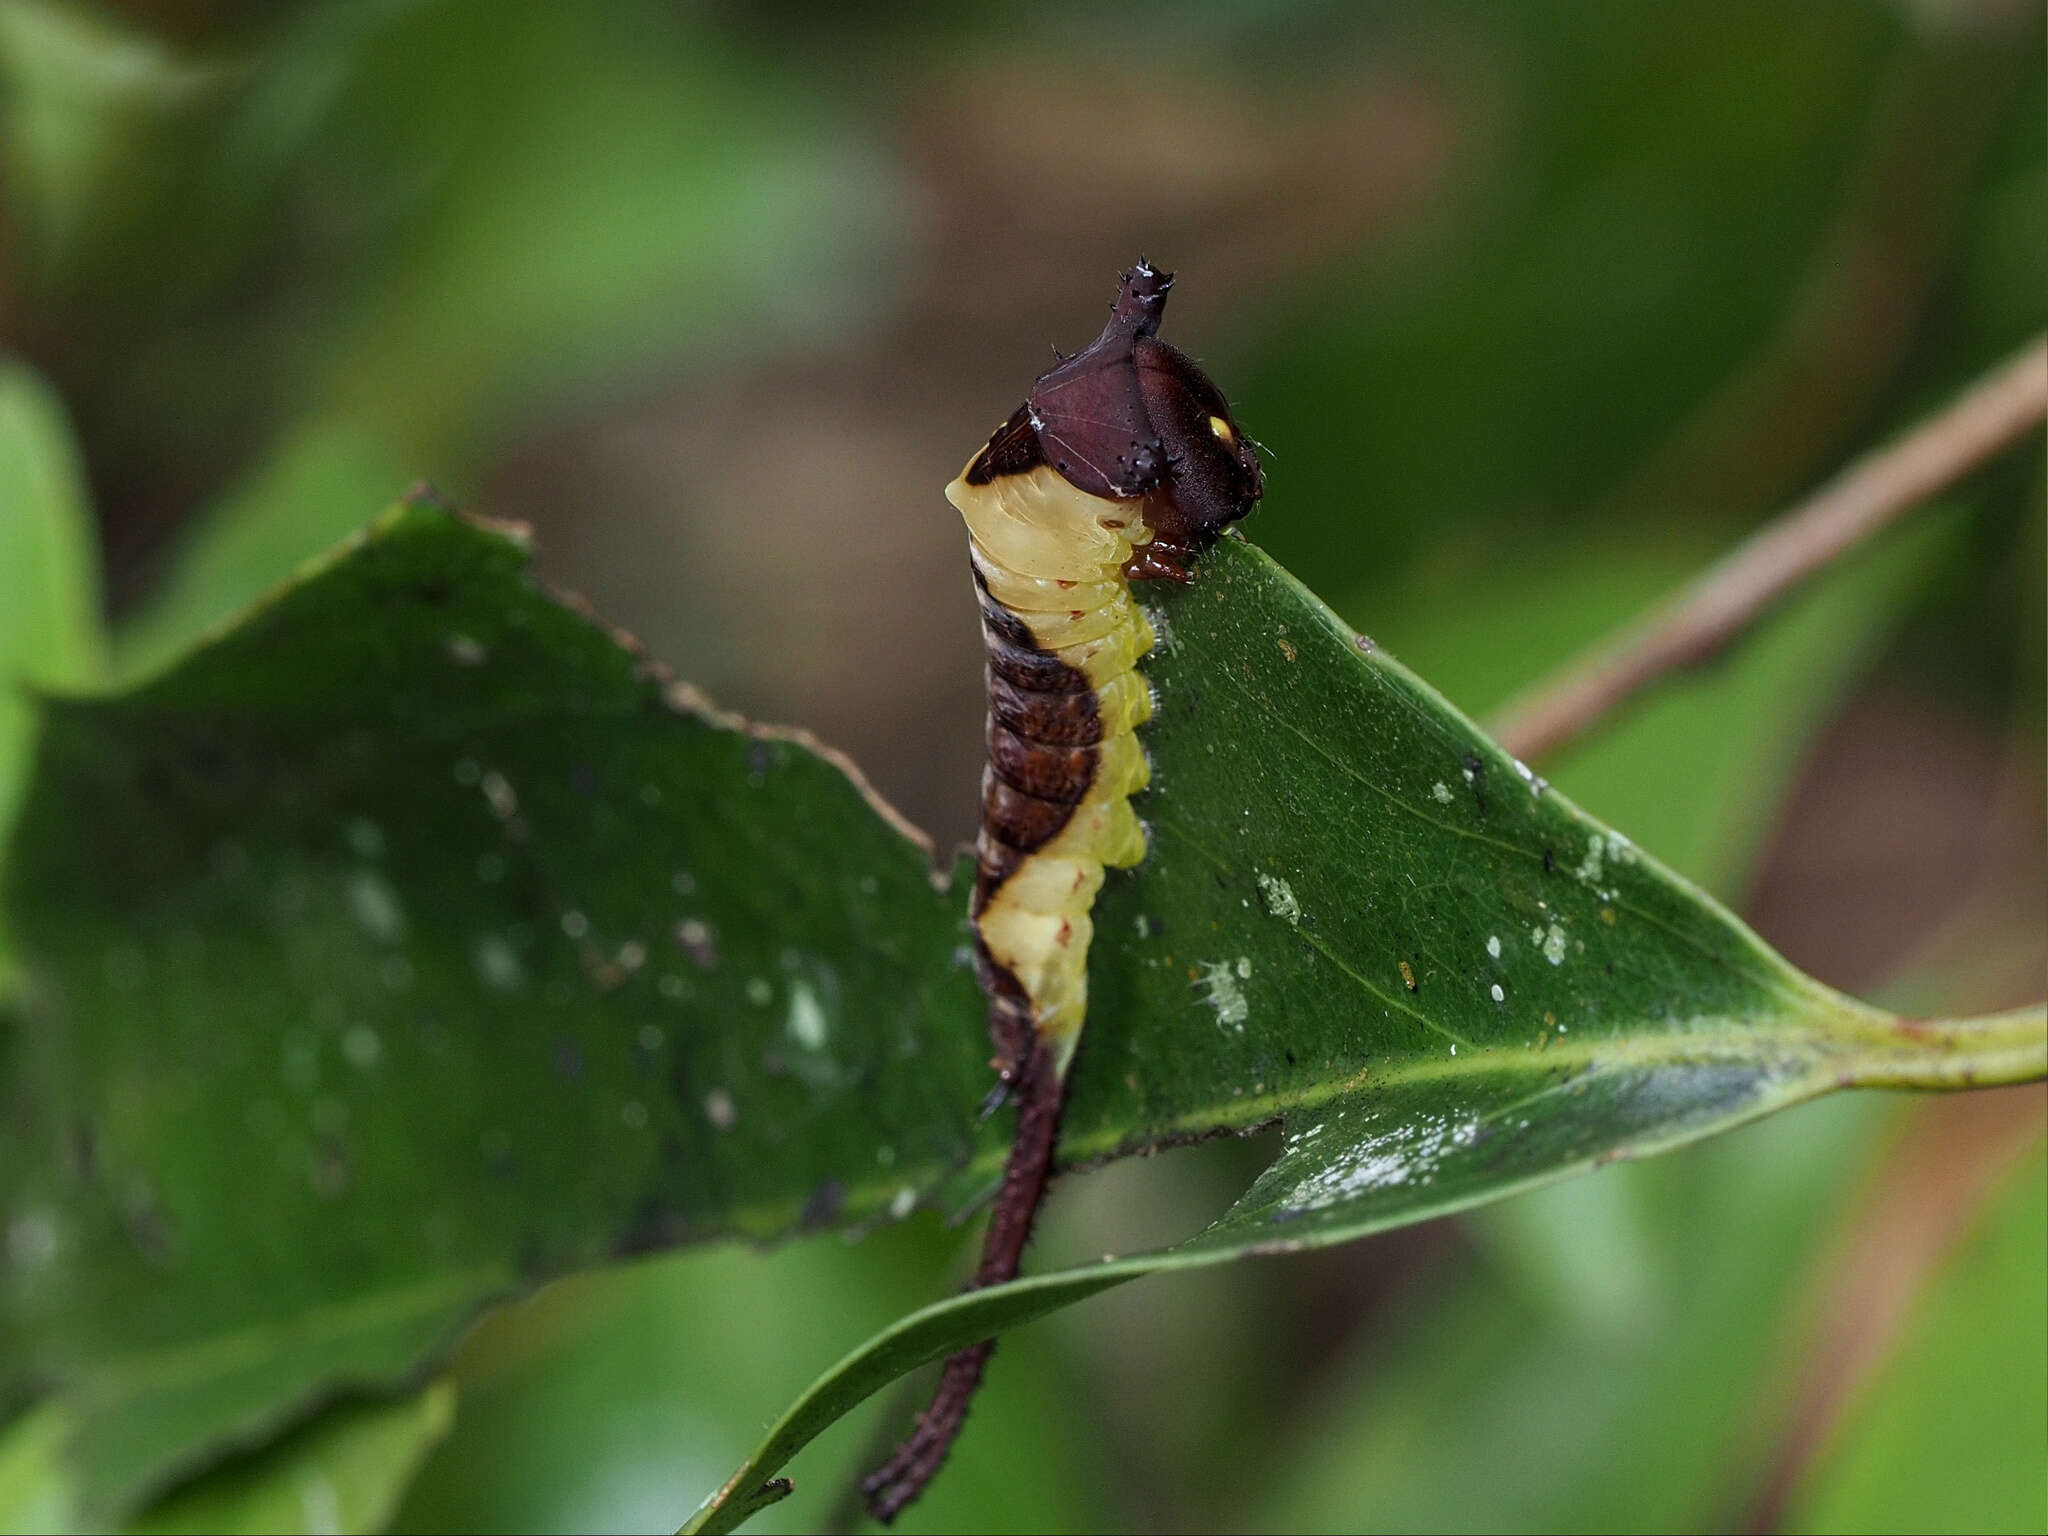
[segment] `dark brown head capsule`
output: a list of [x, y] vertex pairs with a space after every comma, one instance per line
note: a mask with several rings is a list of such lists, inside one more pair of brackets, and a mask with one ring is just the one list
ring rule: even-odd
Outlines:
[[976, 485], [1046, 464], [1087, 495], [1142, 500], [1141, 517], [1155, 537], [1131, 562], [1129, 575], [1187, 577], [1181, 561], [1210, 547], [1226, 525], [1246, 515], [1263, 495], [1263, 476], [1254, 445], [1239, 429], [1221, 392], [1189, 357], [1156, 336], [1173, 277], [1140, 260], [1123, 278], [1109, 321], [1093, 343], [1039, 377], [1023, 406], [995, 433], [966, 475]]

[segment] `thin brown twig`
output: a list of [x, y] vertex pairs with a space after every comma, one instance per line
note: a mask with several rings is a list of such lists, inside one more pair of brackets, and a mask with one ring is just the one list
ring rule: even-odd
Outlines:
[[1603, 640], [1518, 695], [1499, 713], [1493, 734], [1517, 758], [1536, 759], [1571, 741], [1666, 673], [1708, 662], [1792, 588], [1929, 497], [2042, 425], [2048, 414], [2048, 336], [2042, 336], [1978, 381], [1936, 415], [1857, 461], [1615, 636]]

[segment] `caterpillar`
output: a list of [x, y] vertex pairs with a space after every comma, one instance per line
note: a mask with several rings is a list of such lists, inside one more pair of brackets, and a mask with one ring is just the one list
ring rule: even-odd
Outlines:
[[[1014, 1278], [1050, 1173], [1066, 1078], [1086, 1017], [1090, 911], [1107, 869], [1133, 867], [1145, 858], [1147, 837], [1129, 798], [1148, 784], [1151, 769], [1135, 733], [1153, 714], [1152, 694], [1137, 668], [1156, 638], [1130, 590], [1134, 580], [1192, 581], [1192, 561], [1259, 501], [1265, 487], [1256, 447], [1240, 430], [1221, 392], [1189, 357], [1156, 336], [1174, 277], [1142, 261], [1123, 274], [1107, 325], [1085, 350], [1057, 361], [945, 490], [966, 523], [986, 654], [987, 752], [971, 916], [998, 1081], [992, 1104], [1009, 1094], [1018, 1100], [1018, 1126], [970, 1290]], [[862, 1486], [872, 1515], [886, 1523], [919, 1494], [948, 1455], [994, 1346], [990, 1339], [951, 1355], [916, 1430]]]

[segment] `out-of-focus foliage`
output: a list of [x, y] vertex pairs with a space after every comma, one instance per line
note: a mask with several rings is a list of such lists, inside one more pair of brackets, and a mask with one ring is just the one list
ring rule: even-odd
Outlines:
[[[105, 642], [99, 615], [98, 573], [81, 474], [60, 405], [40, 380], [22, 366], [0, 363], [0, 486], [8, 487], [0, 511], [0, 674], [8, 681], [0, 690], [0, 838], [13, 822], [19, 788], [32, 746], [35, 720], [27, 690], [86, 686], [96, 681], [105, 665]], [[0, 940], [0, 977], [6, 970], [4, 940]]]
[[[2048, 1316], [2040, 1306], [2040, 1255], [2048, 1243], [2048, 1163], [2038, 1142], [2032, 1154], [2005, 1180], [1907, 1318], [1892, 1355], [1864, 1386], [1794, 1495], [1786, 1525], [1800, 1531], [1881, 1531], [1902, 1528], [1997, 1529], [2011, 1524], [2016, 1514], [2048, 1522], [2048, 1488], [2042, 1475], [2040, 1429], [2048, 1419], [2048, 1376], [2028, 1366], [2048, 1352]], [[1985, 1318], [2011, 1319], [2010, 1331], [1986, 1329]]]
[[[864, 12], [448, 0], [284, 5], [7, 0], [0, 7], [0, 342], [52, 381], [82, 433], [124, 666], [146, 666], [329, 543], [357, 505], [425, 475], [485, 509], [541, 518], [543, 558], [726, 702], [824, 729], [943, 838], [966, 830], [979, 745], [978, 660], [943, 483], [1056, 342], [1086, 340], [1115, 267], [1140, 250], [1184, 273], [1176, 320], [1275, 455], [1257, 537], [1458, 704], [1482, 713], [1786, 499], [2042, 326], [2048, 242], [2039, 8], [1992, 3], [1183, 7], [1143, 41], [1082, 8]], [[1299, 1474], [1332, 1521], [1371, 1516], [1308, 1472], [1468, 1410], [1493, 1445], [1539, 1445], [1558, 1399], [1611, 1406], [1577, 1424], [1569, 1487], [1496, 1479], [1497, 1523], [1725, 1523], [1772, 1450], [1732, 1452], [1716, 1489], [1640, 1447], [1645, 1421], [1699, 1447], [1776, 1436], [1803, 1360], [1794, 1318], [1881, 1126], [1914, 1111], [1841, 1105], [1400, 1242], [1128, 1290], [1008, 1341], [952, 1467], [905, 1528], [1218, 1525], [1312, 1517], [1278, 1482]], [[2023, 1001], [2039, 988], [2043, 493], [2038, 447], [1972, 478], [1940, 518], [1829, 577], [1724, 666], [1681, 684], [1550, 770], [1582, 804], [1754, 915], [1771, 941], [1823, 978], [1945, 1012]], [[814, 1370], [807, 1318], [850, 1340], [936, 1294], [941, 1233], [916, 1223], [881, 1240], [669, 1258], [564, 1286], [474, 1334], [456, 1360], [457, 1425], [425, 1463], [400, 1524], [659, 1525], [695, 1499]], [[1034, 1264], [1193, 1231], [1240, 1187], [1258, 1149], [1222, 1144], [1101, 1172], [1058, 1192]], [[1614, 1321], [1668, 1313], [1682, 1294], [1765, 1346], [1667, 1362], [1667, 1331]], [[1945, 1401], [1958, 1424], [2007, 1410], [2003, 1385], [1959, 1347]], [[1448, 1522], [1472, 1462], [1398, 1486], [1416, 1523]], [[1789, 1258], [1738, 1197], [1752, 1188], [1815, 1213]], [[1900, 1486], [1945, 1487], [1948, 1450], [1886, 1440]], [[814, 1477], [763, 1523], [815, 1527], [832, 1492]], [[1803, 854], [1786, 789], [1802, 821], [1825, 817], [1827, 859]], [[1883, 1415], [1846, 1420], [1826, 1465], [1854, 1467], [1852, 1439]], [[1463, 1350], [1452, 1383], [1412, 1336]], [[2011, 1345], [1984, 1302], [1976, 1349]], [[853, 1429], [810, 1453], [858, 1460]], [[2038, 1524], [2038, 1499], [1981, 1519]]]

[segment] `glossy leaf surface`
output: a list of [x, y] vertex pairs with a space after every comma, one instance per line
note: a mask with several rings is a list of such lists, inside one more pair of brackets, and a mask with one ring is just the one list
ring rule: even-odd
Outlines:
[[846, 773], [799, 740], [713, 720], [604, 631], [530, 585], [520, 544], [429, 506], [411, 504], [195, 658], [118, 701], [48, 705], [37, 777], [9, 863], [8, 910], [34, 960], [8, 1099], [19, 1155], [1, 1170], [11, 1245], [4, 1323], [13, 1380], [57, 1383], [73, 1404], [81, 1485], [116, 1507], [222, 1440], [247, 1439], [337, 1386], [402, 1376], [492, 1296], [633, 1250], [727, 1233], [764, 1235], [897, 1213], [999, 1131], [974, 1119], [986, 1072], [958, 912], [932, 888], [924, 849], [877, 813]]
[[[923, 848], [806, 742], [711, 715], [614, 636], [532, 587], [516, 540], [412, 503], [183, 663], [117, 700], [52, 703], [5, 894], [30, 972], [9, 1089], [25, 1154], [7, 1166], [9, 1358], [65, 1404], [65, 1466], [101, 1512], [292, 1422], [328, 1392], [395, 1382], [434, 1355], [482, 1302], [557, 1273], [656, 1245], [871, 1221], [987, 1188], [1006, 1127], [976, 1118], [987, 1056], [957, 896], [932, 884]], [[1155, 1269], [1344, 1239], [1488, 1200], [1604, 1159], [1661, 1149], [1849, 1081], [1951, 1084], [2039, 1072], [2039, 1017], [1908, 1030], [1797, 975], [1715, 904], [1529, 776], [1400, 665], [1372, 651], [1256, 549], [1228, 542], [1189, 591], [1158, 593], [1152, 856], [1098, 905], [1093, 1004], [1066, 1131], [1068, 1162], [1286, 1119], [1284, 1152], [1223, 1221], [1174, 1252], [1038, 1278], [917, 1313], [820, 1383], [735, 1485], [746, 1488], [873, 1387], [958, 1343]]]
[[1221, 1220], [1176, 1248], [1016, 1282], [924, 1308], [842, 1360], [801, 1399], [691, 1528], [727, 1530], [774, 1493], [765, 1482], [801, 1444], [872, 1390], [949, 1350], [1128, 1280], [1164, 1270], [1341, 1241], [1468, 1207], [1612, 1158], [1644, 1156], [1854, 1082], [1953, 1086], [2039, 1074], [2044, 1050], [2039, 1012], [1957, 1024], [1907, 1023], [1849, 1000], [1792, 970], [1715, 902], [1564, 800], [1248, 544], [1225, 542], [1190, 589], [1153, 598], [1165, 649], [1151, 671], [1162, 701], [1148, 744], [1160, 774], [1145, 803], [1153, 849], [1138, 878], [1107, 886], [1098, 905], [1092, 1003], [1063, 1142], [1071, 1159], [1285, 1118], [1283, 1152]]

